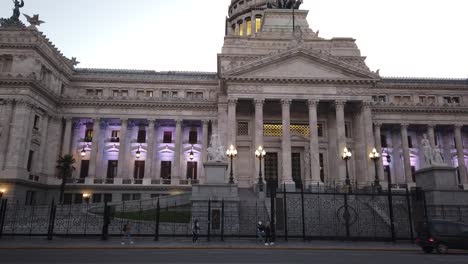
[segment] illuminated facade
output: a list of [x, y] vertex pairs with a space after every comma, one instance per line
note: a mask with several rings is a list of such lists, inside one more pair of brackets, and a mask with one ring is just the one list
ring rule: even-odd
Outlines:
[[[225, 144], [237, 146], [238, 154], [233, 167], [237, 184], [242, 188], [254, 188], [258, 182], [258, 164], [254, 151], [261, 145], [267, 150], [262, 170], [269, 186], [285, 185], [289, 189], [302, 188], [340, 188], [345, 182], [345, 163], [340, 156], [346, 146], [354, 153], [349, 163], [349, 174], [353, 188], [367, 188], [375, 183], [374, 163], [368, 157], [374, 147], [384, 156], [377, 168], [378, 179], [384, 187], [389, 176], [396, 187], [414, 186], [413, 172], [421, 167], [421, 139], [426, 133], [432, 146], [439, 146], [447, 164], [457, 167], [467, 160], [465, 146], [468, 140], [465, 129], [468, 124], [468, 79], [446, 79], [384, 78], [369, 69], [354, 40], [350, 38], [322, 39], [307, 23], [305, 10], [292, 10], [266, 9], [265, 1], [233, 0], [229, 8], [224, 46], [218, 57], [218, 73], [83, 69], [75, 68], [75, 60], [64, 57], [43, 34], [34, 29], [21, 26], [0, 28], [0, 189], [6, 189], [4, 196], [27, 203], [41, 203], [50, 200], [59, 183], [54, 166], [58, 155], [72, 153], [76, 160], [74, 176], [67, 185], [67, 201], [79, 202], [83, 193], [91, 193], [93, 202], [143, 199], [171, 193], [190, 191], [193, 183], [204, 183], [203, 163], [207, 156], [208, 139], [212, 133], [218, 133]], [[459, 166], [459, 185], [468, 187], [466, 166]]]

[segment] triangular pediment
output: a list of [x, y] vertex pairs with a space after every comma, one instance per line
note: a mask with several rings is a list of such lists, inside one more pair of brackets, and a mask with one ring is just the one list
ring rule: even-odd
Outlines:
[[363, 69], [358, 68], [340, 61], [327, 54], [323, 54], [302, 49], [296, 49], [272, 55], [247, 64], [241, 67], [225, 72], [224, 76], [229, 77], [256, 78], [266, 78], [311, 79], [334, 79], [338, 80], [363, 79], [375, 79], [380, 78], [375, 74]]

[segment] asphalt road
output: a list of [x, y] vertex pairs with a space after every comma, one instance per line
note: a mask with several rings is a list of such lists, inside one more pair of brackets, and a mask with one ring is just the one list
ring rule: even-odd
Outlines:
[[460, 263], [468, 264], [468, 253], [454, 253], [446, 255], [440, 255], [434, 254], [428, 255], [421, 252], [354, 251], [308, 250], [261, 250], [257, 249], [247, 250], [207, 250], [203, 249], [193, 250], [134, 250], [123, 249], [119, 250], [0, 250], [0, 263], [5, 264], [40, 263], [80, 264], [93, 263], [103, 264], [108, 263], [116, 264], [125, 263], [218, 263], [266, 263], [270, 264], [279, 263], [304, 263], [363, 264], [367, 263], [378, 264], [409, 264], [422, 263], [426, 264], [437, 263], [443, 264]]

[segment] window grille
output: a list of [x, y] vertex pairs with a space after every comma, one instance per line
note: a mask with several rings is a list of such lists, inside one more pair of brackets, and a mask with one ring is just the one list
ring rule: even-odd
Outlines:
[[282, 135], [282, 125], [280, 124], [264, 124], [264, 136], [267, 137], [281, 137]]
[[237, 135], [240, 136], [248, 136], [249, 134], [249, 129], [248, 122], [238, 122], [238, 124], [237, 131], [238, 129]]
[[294, 134], [306, 137], [310, 137], [310, 130], [309, 125], [290, 125], [290, 128], [291, 134]]

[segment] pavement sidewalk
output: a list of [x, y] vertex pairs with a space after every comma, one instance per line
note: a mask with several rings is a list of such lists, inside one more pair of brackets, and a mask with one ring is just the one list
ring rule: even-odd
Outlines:
[[285, 241], [280, 239], [273, 245], [267, 246], [252, 239], [227, 239], [223, 242], [218, 239], [213, 239], [208, 243], [205, 238], [200, 238], [200, 243], [193, 245], [191, 239], [183, 238], [162, 238], [158, 241], [148, 238], [138, 238], [134, 239], [135, 243], [131, 245], [121, 245], [122, 240], [117, 238], [112, 238], [104, 242], [98, 238], [75, 239], [75, 238], [54, 238], [51, 242], [42, 237], [28, 237], [24, 238], [18, 237], [13, 238], [7, 237], [0, 238], [0, 250], [25, 249], [37, 249], [90, 250], [108, 250], [117, 249], [140, 250], [145, 249], [160, 250], [183, 249], [189, 250], [206, 249], [255, 250], [261, 249], [268, 250], [335, 250], [358, 251], [418, 251], [420, 250], [416, 245], [405, 242], [399, 242], [395, 243], [387, 242], [367, 242], [345, 241], [311, 241], [293, 240]]

